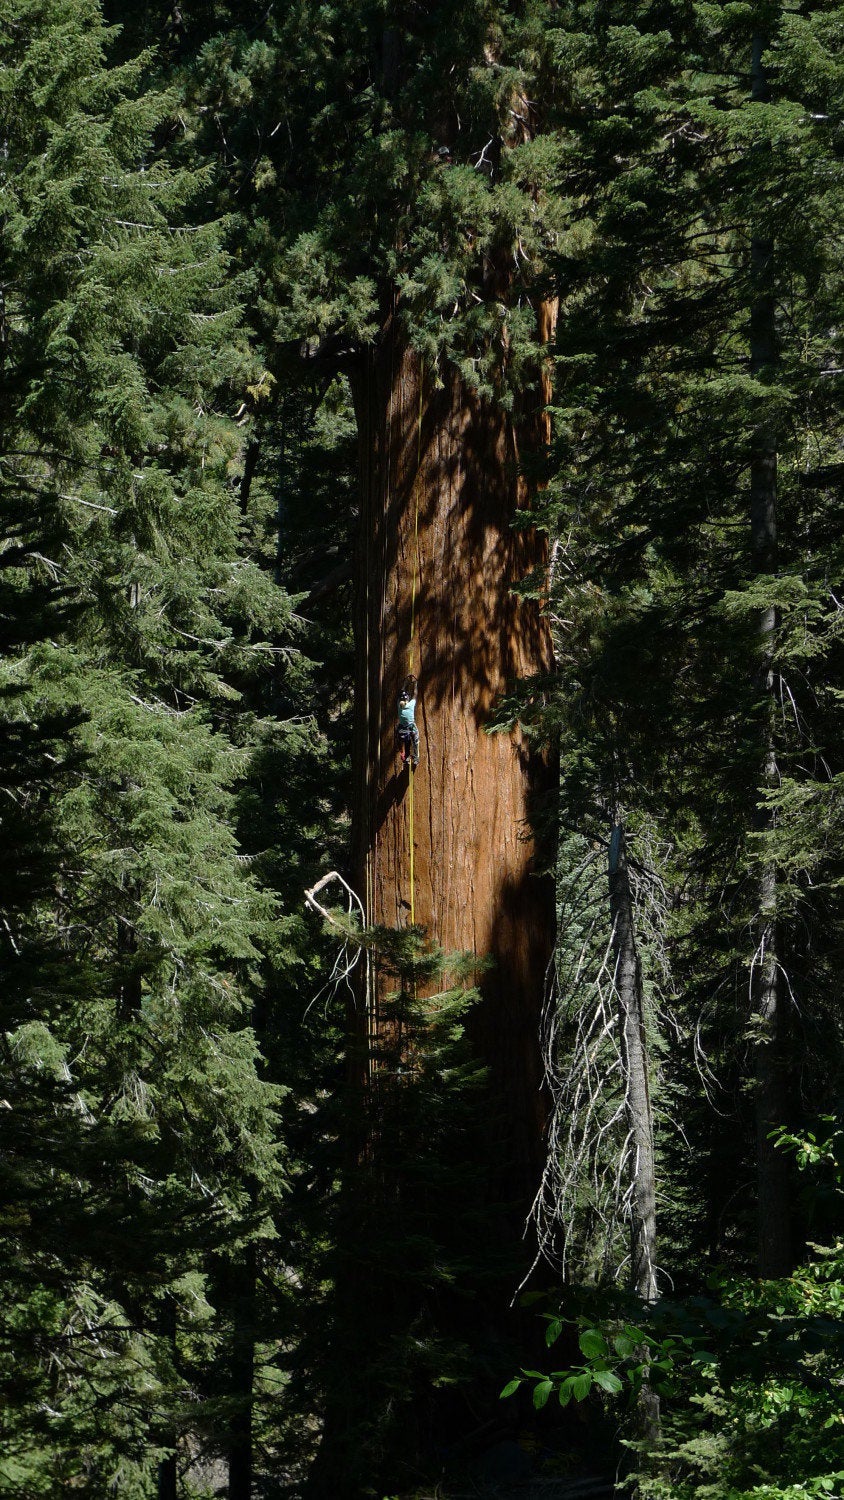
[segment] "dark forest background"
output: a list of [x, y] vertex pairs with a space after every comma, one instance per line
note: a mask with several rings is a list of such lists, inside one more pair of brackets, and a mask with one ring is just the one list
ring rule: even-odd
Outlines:
[[[844, 1493], [842, 1132], [844, 468], [844, 28], [840, 5], [809, 0], [450, 0], [237, 0], [0, 0], [0, 1187], [0, 1496], [179, 1500], [493, 1493], [509, 1463], [516, 1479], [596, 1475], [653, 1500], [782, 1500]], [[417, 932], [363, 932], [341, 911], [327, 924], [303, 899], [324, 873], [351, 870], [354, 580], [367, 433], [354, 399], [362, 363], [381, 337], [387, 301], [432, 381], [456, 372], [483, 409], [511, 411], [547, 375], [552, 438], [521, 453], [550, 570], [532, 582], [554, 629], [555, 665], [499, 705], [560, 766], [559, 797], [544, 813], [557, 891], [557, 939], [544, 1010], [548, 1164], [527, 1219], [490, 1187], [508, 1127], [471, 1044], [472, 985]], [[399, 1031], [381, 1039], [377, 1091], [356, 1086], [351, 961], [375, 950], [393, 975]], [[559, 304], [551, 343], [536, 309]]]

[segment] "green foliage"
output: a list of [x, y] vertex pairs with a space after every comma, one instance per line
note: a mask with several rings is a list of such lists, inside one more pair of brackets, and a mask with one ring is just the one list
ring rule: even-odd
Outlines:
[[[690, 4], [674, 11], [634, 4], [609, 16], [599, 7], [575, 4], [559, 9], [545, 41], [557, 83], [545, 122], [564, 144], [557, 180], [570, 225], [553, 259], [561, 300], [553, 405], [555, 434], [542, 513], [556, 549], [551, 604], [558, 660], [543, 709], [526, 708], [562, 746], [562, 805], [574, 864], [561, 866], [564, 928], [560, 980], [577, 973], [579, 989], [562, 995], [571, 1018], [600, 965], [600, 942], [579, 946], [589, 882], [568, 885], [616, 816], [625, 822], [637, 889], [640, 953], [662, 1021], [661, 1098], [662, 1221], [678, 1265], [689, 1269], [699, 1246], [747, 1259], [751, 1232], [747, 1196], [733, 1192], [737, 1175], [751, 1173], [752, 1050], [746, 997], [752, 982], [760, 872], [776, 867], [777, 939], [795, 1112], [798, 1070], [819, 1106], [835, 1098], [842, 1061], [835, 975], [841, 941], [835, 837], [840, 805], [839, 737], [833, 707], [840, 664], [840, 611], [829, 582], [840, 569], [835, 458], [840, 445], [839, 323], [831, 311], [842, 295], [835, 129], [842, 77], [840, 37], [824, 4], [797, 20], [788, 11]], [[763, 424], [776, 442], [779, 545], [774, 571], [758, 571], [749, 528], [751, 452]], [[750, 326], [757, 293], [752, 247], [765, 237], [775, 329], [775, 353], [763, 372], [750, 369]], [[602, 1229], [587, 1175], [573, 1234], [583, 1225], [582, 1264], [595, 1266]], [[775, 610], [772, 689], [763, 688], [758, 622], [763, 609]], [[754, 30], [765, 38], [766, 101], [750, 97]], [[773, 746], [778, 774], [766, 784], [761, 748], [765, 735]]]
[[[523, 1382], [531, 1382], [534, 1404], [541, 1408], [555, 1394], [562, 1405], [586, 1399], [596, 1388], [616, 1397], [626, 1390], [633, 1406], [645, 1384], [662, 1398], [661, 1437], [657, 1447], [639, 1445], [639, 1492], [654, 1499], [705, 1497], [709, 1500], [791, 1500], [791, 1496], [836, 1494], [844, 1474], [844, 1439], [841, 1432], [840, 1403], [844, 1371], [844, 1247], [839, 1238], [827, 1246], [814, 1245], [805, 1261], [787, 1281], [759, 1282], [721, 1274], [710, 1278], [708, 1294], [640, 1309], [636, 1325], [627, 1319], [637, 1311], [627, 1298], [603, 1296], [603, 1322], [593, 1322], [601, 1301], [577, 1320], [583, 1365], [548, 1374], [528, 1369], [503, 1388], [502, 1397], [512, 1396]], [[839, 1213], [842, 1195], [841, 1134], [828, 1120], [815, 1131], [782, 1139], [804, 1171], [828, 1170]], [[549, 1313], [546, 1341], [551, 1346], [564, 1332], [564, 1319]]]
[[[841, 1245], [815, 1251], [787, 1282], [751, 1282], [752, 1052], [760, 1037], [746, 1007], [760, 872], [775, 867], [779, 962], [787, 978], [788, 1140], [801, 1165], [837, 1171], [841, 1133], [800, 1128], [807, 1106], [833, 1108], [841, 1078], [841, 464], [841, 26], [838, 6], [719, 5], [468, 0], [447, 7], [329, 0], [319, 6], [160, 0], [0, 0], [0, 748], [3, 1197], [0, 1495], [154, 1495], [174, 1453], [186, 1495], [252, 1420], [264, 1488], [320, 1451], [313, 1484], [391, 1487], [439, 1443], [457, 1384], [473, 1399], [519, 1362], [476, 1332], [500, 1323], [500, 1286], [518, 1283], [478, 1169], [507, 1139], [472, 1058], [469, 977], [416, 933], [346, 931], [380, 968], [386, 1021], [377, 1055], [350, 1056], [372, 1085], [365, 1094], [345, 1084], [342, 1019], [319, 992], [331, 943], [301, 901], [327, 863], [347, 867], [353, 703], [351, 579], [362, 366], [393, 311], [429, 369], [507, 407], [530, 400], [538, 362], [537, 302], [560, 297], [551, 452], [525, 460], [546, 483], [537, 512], [554, 557], [548, 598], [558, 653], [552, 678], [513, 689], [499, 714], [560, 743], [562, 798], [559, 1066], [564, 1069], [605, 969], [605, 846], [611, 818], [627, 826], [657, 1112], [660, 1242], [680, 1300], [647, 1318], [622, 1303], [597, 1313], [626, 1250], [605, 1190], [624, 1144], [607, 1030], [588, 1055], [610, 1074], [566, 1201], [568, 1273], [586, 1285], [574, 1363], [548, 1376], [526, 1369], [505, 1391], [530, 1390], [537, 1413], [658, 1388], [668, 1409], [658, 1461], [641, 1475], [642, 1494], [771, 1499], [839, 1490]], [[761, 429], [777, 443], [779, 551], [772, 571], [756, 567], [748, 525], [750, 457]], [[761, 368], [749, 358], [763, 241], [777, 347]], [[834, 1240], [835, 1182], [797, 1206], [794, 1228], [809, 1239]], [[760, 675], [758, 619], [774, 610], [773, 695]], [[549, 1346], [579, 1313], [575, 1293], [548, 1321]], [[754, 37], [768, 97], [750, 97]], [[760, 774], [763, 735], [776, 750], [776, 779]], [[716, 1261], [727, 1269], [694, 1301]]]
[[[317, 14], [299, 4], [267, 13], [219, 5], [211, 18], [200, 11], [185, 18], [177, 70], [184, 82], [188, 121], [174, 152], [217, 164], [217, 198], [222, 211], [231, 214], [239, 263], [250, 271], [253, 311], [274, 377], [302, 350], [347, 354], [375, 339], [394, 297], [407, 331], [431, 368], [454, 361], [474, 388], [510, 401], [528, 376], [537, 343], [533, 302], [561, 224], [554, 174], [562, 149], [553, 136], [536, 132], [534, 115], [542, 8], [536, 13], [467, 0], [445, 12], [331, 0]], [[125, 17], [140, 41], [159, 40], [154, 21]]]
[[156, 147], [172, 123], [173, 93], [143, 91], [144, 58], [111, 68], [105, 59], [111, 37], [94, 2], [19, 5], [2, 24], [2, 394], [0, 488], [4, 505], [2, 735], [5, 746], [3, 884], [4, 1205], [3, 1440], [0, 1493], [37, 1496], [84, 1483], [87, 1494], [153, 1495], [159, 1466], [189, 1427], [194, 1445], [218, 1447], [209, 1370], [230, 1337], [217, 1266], [269, 1237], [285, 1170], [278, 1129], [284, 1091], [263, 1076], [251, 1017], [275, 912], [274, 895], [253, 876], [236, 837], [239, 795], [255, 746], [271, 729], [234, 720], [246, 686], [284, 665], [291, 682], [302, 676], [289, 600], [242, 545], [237, 473], [243, 440], [235, 415], [259, 370], [241, 326], [238, 284], [222, 242], [223, 226], [202, 216], [208, 171], [172, 163]]

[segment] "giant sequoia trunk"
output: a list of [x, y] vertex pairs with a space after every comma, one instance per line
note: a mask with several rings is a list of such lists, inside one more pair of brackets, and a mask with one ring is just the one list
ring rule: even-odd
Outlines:
[[[442, 1365], [484, 1345], [486, 1323], [501, 1320], [519, 1278], [515, 1248], [542, 1169], [544, 1120], [538, 1025], [554, 928], [553, 881], [544, 875], [530, 824], [532, 796], [548, 787], [549, 767], [517, 727], [488, 734], [501, 696], [512, 683], [550, 667], [550, 636], [537, 601], [517, 598], [512, 588], [534, 571], [544, 576], [545, 545], [531, 528], [514, 531], [511, 522], [530, 497], [519, 475], [519, 440], [542, 437], [539, 394], [518, 422], [473, 396], [454, 373], [437, 382], [408, 346], [392, 310], [354, 385], [362, 464], [356, 624], [357, 652], [354, 833], [356, 881], [368, 925], [404, 932], [412, 921], [446, 952], [476, 955], [482, 1002], [470, 1015], [471, 1049], [487, 1069], [494, 1092], [470, 1085], [473, 1070], [461, 1045], [457, 1078], [426, 1071], [420, 1048], [436, 1045], [416, 1002], [448, 982], [444, 976], [418, 987], [409, 1029], [387, 998], [397, 984], [395, 963], [372, 958], [351, 1022], [353, 1048], [345, 1178], [322, 1441], [309, 1475], [309, 1494], [319, 1500], [357, 1496], [380, 1483], [391, 1490], [415, 1483], [441, 1445], [466, 1434], [467, 1410], [456, 1386], [439, 1386]], [[400, 764], [395, 738], [400, 684], [411, 669], [418, 677], [419, 766], [415, 773]], [[515, 1350], [481, 1397], [492, 1401], [518, 1356]], [[397, 1383], [396, 1361], [408, 1367]]]
[[[439, 387], [404, 340], [393, 311], [356, 392], [363, 463], [358, 612], [356, 863], [368, 923], [404, 929], [412, 918], [447, 952], [466, 951], [493, 965], [479, 976], [483, 999], [475, 1034], [506, 1116], [512, 1161], [507, 1190], [527, 1203], [541, 1167], [543, 1117], [538, 1023], [554, 925], [553, 883], [537, 874], [538, 854], [530, 823], [533, 796], [548, 786], [549, 770], [518, 727], [489, 734], [496, 706], [509, 685], [551, 666], [550, 634], [537, 601], [516, 597], [512, 588], [545, 563], [544, 542], [532, 528], [512, 530], [516, 510], [529, 500], [519, 469], [519, 444], [542, 436], [539, 394], [521, 423], [474, 396], [454, 373]], [[409, 669], [419, 676], [417, 720], [421, 737], [421, 761], [415, 774], [400, 765], [394, 740], [399, 687]], [[385, 1026], [382, 983], [375, 972], [368, 997], [369, 1038], [377, 1042]]]

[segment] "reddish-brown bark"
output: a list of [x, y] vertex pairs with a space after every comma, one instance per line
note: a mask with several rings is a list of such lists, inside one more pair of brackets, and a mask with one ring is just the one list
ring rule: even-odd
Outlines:
[[[363, 462], [362, 540], [359, 560], [356, 838], [358, 879], [368, 922], [401, 929], [410, 923], [411, 772], [400, 765], [395, 738], [398, 693], [407, 671], [417, 674], [421, 759], [413, 784], [414, 918], [445, 951], [468, 951], [495, 964], [480, 980], [483, 999], [475, 1034], [504, 1107], [521, 1189], [529, 1191], [540, 1162], [543, 1115], [538, 1025], [554, 923], [552, 883], [536, 874], [537, 852], [529, 821], [532, 795], [549, 784], [549, 764], [532, 750], [520, 729], [486, 733], [500, 696], [517, 680], [550, 668], [550, 633], [537, 602], [516, 598], [511, 587], [545, 564], [545, 540], [532, 529], [512, 530], [514, 514], [529, 498], [519, 472], [518, 437], [543, 435], [538, 393], [519, 433], [512, 418], [469, 392], [455, 372], [438, 388], [391, 320], [357, 391]], [[379, 1011], [380, 986], [373, 985], [371, 1026], [376, 1036], [385, 1023]]]

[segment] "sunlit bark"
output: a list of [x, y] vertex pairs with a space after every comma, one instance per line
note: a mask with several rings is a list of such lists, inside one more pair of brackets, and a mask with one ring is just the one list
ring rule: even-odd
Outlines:
[[[484, 1001], [477, 1027], [478, 1042], [507, 1116], [518, 1194], [526, 1200], [537, 1180], [542, 1151], [543, 1103], [538, 1031], [546, 968], [552, 947], [554, 913], [551, 881], [537, 874], [538, 856], [531, 824], [532, 796], [548, 786], [548, 763], [533, 750], [520, 727], [489, 733], [500, 698], [517, 681], [550, 668], [550, 634], [537, 600], [517, 598], [512, 589], [535, 570], [541, 578], [546, 561], [545, 542], [533, 528], [512, 530], [516, 510], [529, 502], [519, 470], [522, 432], [534, 440], [542, 435], [539, 394], [521, 424], [468, 391], [455, 372], [438, 385], [403, 338], [393, 311], [356, 392], [363, 460], [363, 507], [359, 567], [356, 845], [359, 886], [369, 922], [404, 929], [414, 919], [445, 951], [466, 951], [494, 964], [480, 979]], [[418, 675], [421, 761], [412, 784], [395, 751], [396, 706], [400, 685], [408, 670]], [[370, 995], [372, 1033], [377, 1037], [384, 1024], [377, 974]]]

